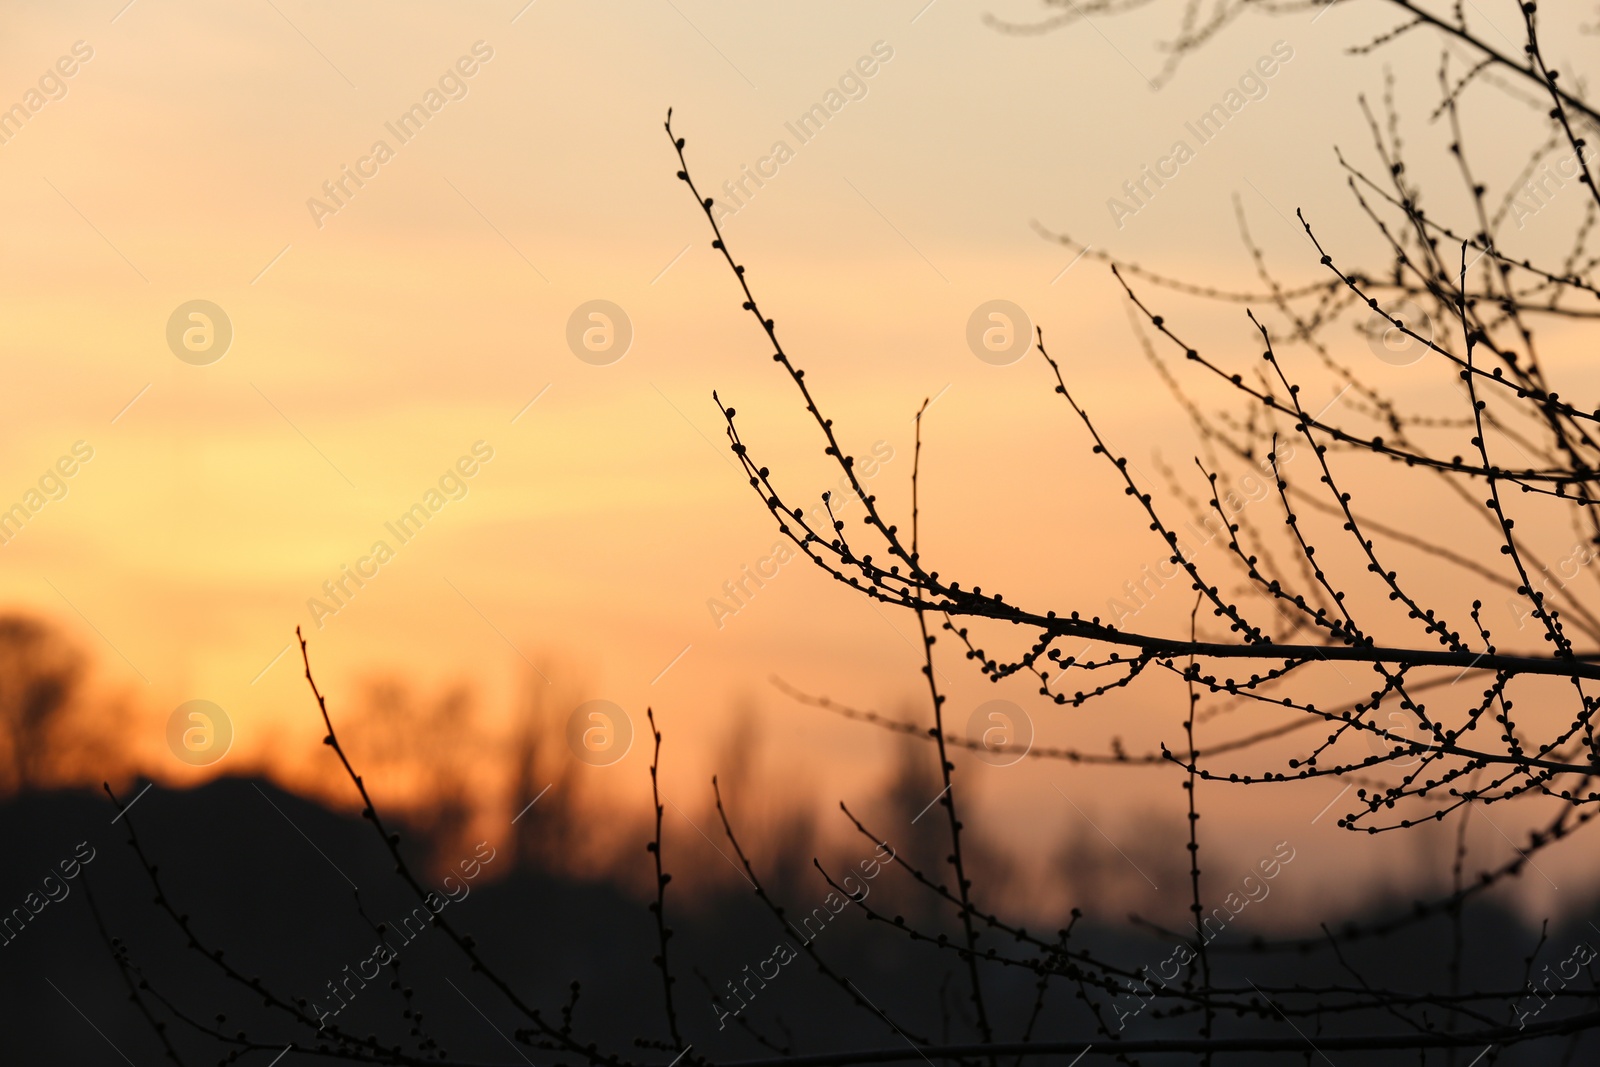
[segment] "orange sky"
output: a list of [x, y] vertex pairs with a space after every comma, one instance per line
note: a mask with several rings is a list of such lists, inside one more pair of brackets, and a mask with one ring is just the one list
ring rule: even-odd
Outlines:
[[[711, 389], [739, 408], [747, 442], [805, 498], [834, 481], [789, 383], [779, 377], [682, 185], [660, 124], [670, 104], [701, 184], [713, 194], [785, 145], [791, 152], [727, 227], [730, 242], [851, 448], [893, 450], [874, 486], [892, 509], [905, 503], [915, 405], [937, 395], [926, 426], [925, 549], [986, 584], [1094, 612], [1159, 551], [1050, 389], [1039, 360], [990, 367], [965, 347], [966, 317], [985, 299], [1012, 299], [1033, 314], [1105, 431], [1139, 461], [1157, 450], [1182, 467], [1191, 449], [1178, 413], [1137, 354], [1113, 280], [1035, 233], [1033, 220], [1168, 273], [1246, 283], [1229, 196], [1241, 195], [1257, 237], [1291, 277], [1312, 278], [1315, 265], [1288, 218], [1300, 206], [1352, 253], [1371, 252], [1331, 159], [1334, 142], [1368, 160], [1356, 92], [1381, 93], [1382, 61], [1341, 54], [1377, 27], [1366, 5], [1343, 5], [1319, 19], [1245, 19], [1153, 93], [1159, 13], [1033, 38], [996, 33], [982, 15], [1031, 20], [1042, 10], [1020, 0], [728, 9], [691, 0], [632, 5], [198, 3], [13, 4], [0, 19], [0, 107], [54, 93], [0, 149], [0, 189], [11, 208], [0, 253], [1, 391], [0, 505], [20, 500], [76, 441], [94, 453], [0, 554], [0, 596], [56, 620], [97, 657], [103, 685], [129, 694], [152, 724], [130, 747], [176, 781], [193, 772], [161, 762], [166, 712], [188, 699], [214, 700], [236, 724], [226, 770], [320, 759], [317, 724], [288, 641], [303, 625], [335, 707], [362, 679], [391, 673], [431, 688], [469, 680], [491, 713], [511, 705], [536, 664], [585, 697], [656, 709], [680, 747], [673, 775], [699, 790], [740, 699], [763, 708], [773, 780], [804, 784], [822, 804], [885, 776], [886, 740], [777, 697], [768, 676], [880, 710], [919, 711], [912, 620], [880, 613], [799, 561], [719, 628], [707, 601], [773, 549], [776, 531], [725, 451]], [[1107, 204], [1275, 48], [1292, 53], [1223, 133], [1197, 149], [1146, 207], [1119, 222]], [[621, 305], [634, 329], [627, 356], [603, 367], [576, 359], [564, 340], [572, 310], [595, 298]], [[199, 298], [224, 308], [235, 334], [224, 358], [200, 367], [176, 359], [165, 337], [174, 308]], [[1167, 684], [1115, 704], [1118, 726], [1082, 715], [1048, 728], [1088, 746], [1118, 732], [1154, 740], [1177, 721], [1153, 707], [1177, 692]], [[481, 464], [412, 541], [398, 545], [385, 529], [480, 443]], [[1237, 312], [1161, 296], [1195, 337], [1248, 354], [1256, 347]], [[384, 538], [396, 554], [319, 628], [308, 602]], [[1132, 834], [1138, 799], [1109, 777], [1053, 768], [1083, 782], [1087, 811]], [[1391, 52], [1410, 113], [1431, 110], [1434, 49], [1420, 39]], [[1312, 817], [1325, 799], [1307, 789], [1283, 810], [1320, 843], [1305, 866], [1338, 871], [1349, 843]], [[1046, 779], [1024, 768], [981, 787], [1001, 818], [1027, 808]], [[787, 126], [837, 88], [851, 98], [804, 144]], [[1572, 224], [1559, 206], [1527, 223], [1528, 251], [1553, 247]], [[404, 143], [387, 127], [434, 90], [444, 99]], [[953, 659], [944, 668], [962, 707], [993, 695]], [[1370, 363], [1374, 380], [1420, 396], [1419, 371]], [[324, 188], [348, 166], [368, 175], [332, 211]], [[1288, 832], [1258, 811], [1238, 851]], [[1525, 114], [1488, 92], [1476, 98], [1488, 119]], [[1436, 151], [1444, 131], [1418, 126], [1411, 144]], [[81, 42], [71, 77], [48, 74]], [[1504, 180], [1521, 160], [1485, 165]]]

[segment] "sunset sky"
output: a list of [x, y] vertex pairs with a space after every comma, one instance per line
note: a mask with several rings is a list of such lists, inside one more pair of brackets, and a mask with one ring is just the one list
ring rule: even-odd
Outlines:
[[[826, 809], [891, 774], [888, 738], [786, 700], [768, 679], [910, 719], [925, 715], [912, 618], [873, 608], [803, 561], [790, 562], [731, 617], [709, 603], [772, 552], [779, 535], [729, 453], [712, 390], [738, 409], [744, 441], [806, 503], [838, 479], [683, 186], [662, 123], [670, 106], [701, 189], [717, 198], [748, 169], [770, 175], [726, 223], [729, 244], [850, 449], [885, 457], [871, 486], [892, 513], [907, 514], [915, 409], [926, 397], [922, 543], [939, 567], [1045, 608], [1095, 613], [1162, 550], [1058, 397], [1039, 358], [994, 367], [967, 348], [967, 319], [983, 301], [1007, 299], [1028, 310], [1102, 430], [1134, 459], [1193, 472], [1188, 427], [1136, 347], [1120, 290], [1103, 265], [1041, 237], [1042, 226], [1164, 273], [1220, 285], [1254, 286], [1231, 198], [1284, 278], [1319, 277], [1295, 210], [1354, 260], [1378, 247], [1348, 196], [1332, 150], [1373, 163], [1358, 93], [1379, 101], [1387, 62], [1411, 117], [1436, 103], [1437, 44], [1421, 37], [1367, 58], [1343, 54], [1388, 25], [1367, 5], [1236, 23], [1155, 90], [1170, 15], [1158, 11], [1035, 35], [1008, 34], [985, 20], [1034, 23], [1050, 13], [1032, 0], [730, 7], [689, 0], [622, 5], [510, 0], [454, 5], [33, 0], [0, 15], [0, 107], [27, 112], [0, 129], [0, 191], [9, 207], [1, 255], [0, 504], [42, 502], [0, 551], [0, 597], [60, 624], [95, 660], [97, 686], [138, 709], [129, 765], [172, 782], [263, 768], [293, 783], [326, 754], [291, 639], [300, 625], [336, 714], [368, 679], [391, 676], [430, 692], [467, 682], [494, 724], [535, 685], [623, 706], [642, 737], [647, 704], [668, 729], [676, 787], [699, 800], [740, 707], [756, 707], [770, 780]], [[1032, 765], [975, 776], [990, 810], [1007, 819], [1060, 782], [1112, 837], [1137, 834], [1142, 809], [1180, 804], [1176, 780]], [[1396, 854], [1311, 822], [1335, 788], [1290, 790], [1224, 846], [1248, 860], [1293, 834], [1311, 871], [1383, 868]], [[1182, 689], [1166, 681], [1082, 713], [1038, 710], [1040, 738], [1102, 750], [1115, 733], [1140, 750], [1175, 732]], [[235, 731], [226, 760], [198, 773], [168, 756], [163, 732], [171, 709], [196, 698], [224, 707]], [[1240, 309], [1150, 292], [1195, 340], [1244, 360], [1260, 349]], [[633, 339], [621, 360], [596, 366], [568, 349], [568, 319], [595, 299], [623, 308]], [[196, 299], [221, 307], [234, 333], [225, 356], [196, 366], [168, 347], [168, 320]], [[955, 714], [997, 694], [1027, 705], [1036, 687], [1019, 679], [998, 692], [941, 644]], [[1379, 363], [1352, 329], [1347, 338], [1372, 381], [1407, 397], [1441, 387], [1442, 373]], [[1579, 205], [1576, 196], [1525, 220], [1523, 253], [1562, 247]], [[1406, 129], [1418, 172], [1452, 180], [1442, 127]], [[323, 591], [381, 541], [394, 552], [342, 606]], [[648, 786], [640, 748], [594, 781], [632, 804]], [[1132, 213], [1123, 184], [1175, 157], [1176, 174]], [[387, 528], [434, 489], [443, 503], [405, 543]], [[1246, 103], [1203, 144], [1191, 124], [1235, 91]], [[1483, 129], [1528, 107], [1483, 89], [1472, 112]], [[1526, 157], [1483, 143], [1482, 169], [1503, 187]], [[1175, 592], [1151, 612], [1167, 628], [1187, 623], [1188, 594]], [[1393, 500], [1394, 521], [1436, 521], [1426, 499]], [[802, 141], [794, 123], [832, 95], [827, 126]], [[1554, 49], [1593, 54], [1593, 37], [1550, 33]], [[428, 120], [402, 140], [392, 127], [417, 104]], [[1045, 820], [1071, 829], [1079, 814], [1051, 800]], [[1553, 341], [1551, 364], [1577, 362]]]

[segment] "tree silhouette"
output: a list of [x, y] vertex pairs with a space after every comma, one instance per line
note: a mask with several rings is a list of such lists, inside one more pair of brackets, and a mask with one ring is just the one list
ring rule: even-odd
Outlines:
[[51, 759], [74, 744], [62, 735], [83, 675], [83, 660], [61, 635], [39, 620], [15, 614], [0, 616], [0, 726], [5, 752], [5, 775], [0, 790], [16, 793], [44, 783]]
[[[1185, 625], [1163, 629], [941, 574], [919, 545], [922, 406], [909, 513], [898, 523], [875, 498], [724, 235], [667, 115], [676, 160], [748, 312], [862, 511], [847, 527], [835, 493], [823, 494], [824, 524], [751, 450], [735, 409], [718, 398], [732, 451], [782, 536], [853, 595], [913, 613], [920, 631], [926, 716], [915, 723], [808, 696], [807, 702], [930, 746], [941, 813], [937, 851], [896, 849], [878, 826], [840, 806], [875, 858], [857, 872], [813, 861], [829, 892], [824, 908], [789, 907], [755, 862], [715, 781], [716, 810], [735, 866], [781, 937], [841, 915], [953, 977], [927, 1012], [869, 999], [833, 944], [799, 934], [793, 955], [812, 965], [837, 1010], [871, 1022], [878, 1039], [846, 1045], [765, 1033], [707, 981], [716, 1019], [734, 1016], [771, 1063], [809, 1067], [906, 1061], [997, 1065], [1002, 1058], [1181, 1056], [1200, 1063], [1382, 1051], [1427, 1064], [1528, 1044], [1536, 1056], [1595, 1054], [1581, 1039], [1600, 1023], [1591, 949], [1535, 975], [1534, 961], [1490, 984], [1465, 979], [1470, 906], [1594, 817], [1600, 761], [1594, 730], [1600, 618], [1572, 580], [1600, 549], [1600, 407], [1565, 399], [1545, 370], [1538, 323], [1586, 324], [1599, 293], [1586, 243], [1600, 207], [1580, 131], [1597, 118], [1544, 62], [1535, 5], [1524, 4], [1525, 54], [1513, 58], [1476, 35], [1458, 4], [1450, 18], [1390, 0], [1409, 20], [1373, 44], [1429, 29], [1479, 54], [1464, 74], [1441, 62], [1439, 114], [1451, 124], [1451, 156], [1472, 208], [1463, 222], [1436, 218], [1407, 173], [1395, 113], [1369, 116], [1376, 167], [1340, 160], [1353, 196], [1390, 255], [1375, 269], [1346, 263], [1345, 238], [1321, 234], [1315, 212], [1299, 215], [1320, 277], [1290, 286], [1272, 275], [1252, 242], [1261, 291], [1231, 293], [1171, 279], [1057, 238], [1107, 265], [1125, 291], [1142, 346], [1201, 441], [1195, 479], [1169, 471], [1160, 494], [1103, 436], [1040, 328], [1038, 369], [1163, 555], [1161, 577], [1195, 596]], [[1029, 749], [1028, 758], [1169, 769], [1185, 793], [1187, 929], [1155, 929], [1171, 952], [1155, 959], [1108, 942], [1072, 908], [1055, 931], [1031, 930], [984, 904], [961, 762], [994, 746], [950, 725], [935, 652], [951, 647], [989, 680], [1031, 676], [1042, 707], [1090, 707], [1107, 695], [1166, 675], [1187, 694], [1158, 752]], [[1202, 877], [1201, 784], [1261, 790], [1326, 777], [1354, 787], [1336, 822], [1352, 835], [1401, 832], [1456, 819], [1449, 890], [1394, 916], [1247, 948], [1217, 937], [1295, 854], [1285, 842], [1235, 889]], [[1548, 266], [1500, 247], [1507, 211], [1492, 208], [1457, 117], [1465, 87], [1493, 75], [1517, 78], [1546, 94], [1544, 141], [1572, 152], [1588, 204], [1566, 259]], [[688, 946], [675, 942], [659, 787], [653, 791], [649, 954], [663, 1006], [658, 1025], [625, 1052], [622, 1034], [576, 1026], [577, 987], [557, 1015], [531, 1002], [480, 944], [437, 911], [431, 920], [520, 1022], [515, 1041], [563, 1063], [750, 1063], [706, 1053], [722, 1028], [688, 1012], [679, 979]], [[164, 998], [118, 945], [131, 996], [153, 1021], [168, 1014], [232, 1059], [302, 1041], [329, 1057], [375, 1063], [451, 1062], [417, 1023], [406, 1036], [353, 1033], [238, 969], [177, 907], [122, 805], [118, 805], [161, 908], [212, 970], [265, 1003], [266, 1021], [232, 1034]], [[1344, 359], [1334, 329], [1376, 317], [1382, 333], [1415, 344], [1437, 379], [1425, 402], [1384, 394]], [[1485, 550], [1395, 522], [1378, 499], [1348, 490], [1358, 464], [1383, 467], [1396, 485], [1438, 487], [1483, 529]], [[1156, 306], [1161, 289], [1241, 304], [1260, 345], [1248, 358], [1204, 351]], [[1404, 936], [1438, 919], [1449, 926], [1446, 972], [1421, 988], [1356, 963], [1357, 944]], [[303, 662], [332, 749], [402, 882], [424, 907], [430, 899], [339, 738], [301, 640]], [[1470, 812], [1508, 803], [1537, 808], [1543, 822], [1507, 861], [1480, 862], [1466, 846]], [[1171, 49], [1174, 63], [1246, 10], [1315, 11], [1319, 3], [1188, 2]], [[1282, 720], [1208, 748], [1196, 742], [1196, 721], [1218, 704], [1263, 709]], [[1483, 605], [1519, 597], [1540, 647], [1498, 643]], [[1328, 704], [1320, 679], [1343, 666], [1373, 672], [1366, 697]], [[1063, 0], [1062, 22], [1135, 10], [1155, 0]], [[1417, 563], [1469, 592], [1470, 607], [1425, 598]], [[1553, 514], [1578, 531], [1578, 557], [1551, 557], [1545, 534]], [[1231, 389], [1239, 405], [1213, 411], [1199, 401], [1189, 378]], [[1174, 514], [1193, 503], [1221, 561], [1201, 557], [1195, 527]], [[886, 873], [922, 910], [865, 886]], [[1310, 380], [1338, 387], [1338, 406], [1308, 402]], [[1311, 981], [1294, 976], [1288, 963], [1315, 954], [1325, 965]], [[651, 713], [653, 787], [667, 750]]]

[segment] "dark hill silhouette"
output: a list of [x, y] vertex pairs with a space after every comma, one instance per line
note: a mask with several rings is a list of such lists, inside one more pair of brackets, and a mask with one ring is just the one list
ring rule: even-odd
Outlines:
[[[402, 994], [388, 988], [389, 971], [363, 985], [349, 980], [378, 940], [355, 910], [353, 882], [373, 920], [397, 925], [414, 906], [371, 827], [253, 779], [221, 779], [185, 793], [151, 787], [130, 809], [138, 834], [172, 899], [206, 947], [223, 947], [226, 960], [278, 992], [331, 1005], [325, 983], [344, 980], [348, 1005], [335, 1019], [349, 1031], [397, 1041], [411, 1028]], [[86, 891], [158, 993], [209, 1026], [224, 1014], [224, 1030], [297, 1047], [280, 1064], [309, 1063], [310, 1035], [224, 977], [153, 903], [154, 892], [107, 800], [81, 792], [21, 794], [0, 807], [0, 832], [9, 860], [0, 874], [0, 903], [18, 908], [63, 861], [92, 853], [75, 878], [49, 884], [62, 899], [45, 905], [0, 951], [0, 995], [7, 1006], [4, 1062], [37, 1064], [158, 1063], [166, 1057], [149, 1024], [137, 1012], [97, 929]], [[524, 998], [555, 1020], [579, 981], [574, 1030], [625, 1056], [666, 1063], [672, 1055], [630, 1047], [635, 1034], [665, 1036], [653, 919], [641, 894], [614, 884], [540, 873], [537, 856], [514, 865], [507, 849], [491, 843], [494, 855], [445, 911]], [[746, 1010], [720, 1029], [705, 983], [745, 982], [787, 937], [740, 882], [734, 888], [688, 889], [668, 899], [680, 1024], [697, 1051], [724, 1058], [772, 1056], [739, 1023], [749, 1021], [772, 1041], [800, 1052], [896, 1046], [896, 1036], [800, 956], [754, 992]], [[809, 926], [815, 948], [877, 1005], [934, 1038], [963, 1031], [956, 954], [909, 940], [851, 908]], [[437, 929], [387, 937], [400, 947], [400, 973], [427, 1030], [459, 1063], [549, 1062], [550, 1054], [510, 1045], [519, 1017]], [[1350, 966], [1392, 988], [1438, 989], [1449, 959], [1450, 924], [1442, 917], [1344, 948]], [[1246, 984], [1360, 986], [1328, 951], [1249, 954], [1247, 937], [1226, 932], [1214, 942], [1213, 970], [1220, 988]], [[1518, 990], [1536, 935], [1503, 911], [1480, 905], [1467, 913], [1472, 935], [1461, 988]], [[1171, 955], [1171, 940], [1129, 933], [1117, 915], [1082, 921], [1073, 942], [1131, 967], [1157, 967]], [[1086, 1010], [1063, 981], [1056, 982], [1033, 1036], [1038, 1039], [1091, 1035]], [[992, 987], [994, 1014], [1008, 1032], [1020, 1031], [1035, 1003], [1033, 975], [1012, 967]], [[1178, 1034], [1190, 1021], [1168, 1022], [1100, 992], [1095, 998], [1112, 1021], [1125, 1014], [1128, 1039]], [[767, 886], [797, 920], [824, 899], [826, 887], [814, 869]], [[1559, 965], [1573, 945], [1600, 940], [1585, 920], [1551, 933], [1532, 970]], [[215, 1062], [220, 1048], [157, 1008], [185, 1062]], [[889, 913], [914, 901], [886, 868], [868, 898]], [[1503, 1054], [1501, 1064], [1555, 1063], [1557, 1050], [1530, 1045]], [[1416, 1063], [1415, 1055], [1346, 1053], [1333, 1057], [1337, 1063]], [[676, 849], [668, 837], [667, 867], [684, 870], [710, 850]], [[1262, 1022], [1239, 1022], [1240, 1032], [1279, 1037], [1294, 1031]], [[1339, 1033], [1339, 1018], [1330, 1013], [1314, 1037]], [[268, 1063], [274, 1054], [261, 1049], [242, 1061]], [[1514, 1021], [1509, 1000], [1493, 1021]], [[1539, 1019], [1572, 1008], [1555, 1003]], [[1592, 1042], [1571, 1063], [1596, 1054]], [[948, 1018], [929, 1011], [943, 1002]]]

